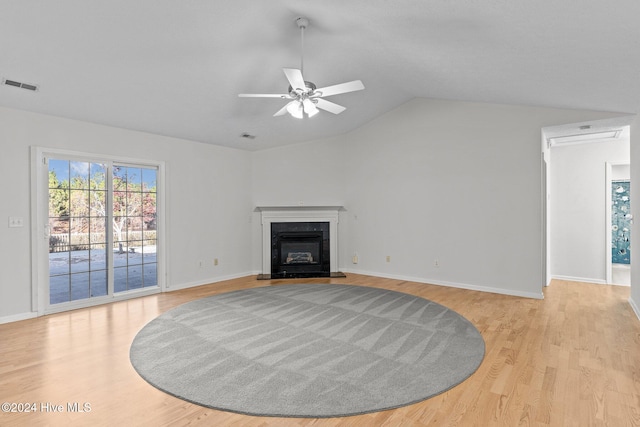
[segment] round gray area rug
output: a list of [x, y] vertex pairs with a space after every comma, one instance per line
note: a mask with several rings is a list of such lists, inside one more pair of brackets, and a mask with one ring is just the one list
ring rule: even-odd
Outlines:
[[473, 374], [484, 357], [485, 345], [480, 333], [470, 322], [452, 310], [426, 299], [389, 290], [349, 285], [321, 284], [292, 284], [240, 290], [192, 301], [168, 311], [146, 325], [136, 336], [130, 350], [131, 362], [139, 374], [155, 387], [179, 398], [211, 408], [257, 416], [330, 417], [353, 415], [384, 410], [412, 404], [448, 390]]

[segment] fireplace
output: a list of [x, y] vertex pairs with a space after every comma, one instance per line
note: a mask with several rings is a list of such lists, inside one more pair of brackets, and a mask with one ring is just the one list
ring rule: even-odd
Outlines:
[[271, 278], [320, 277], [330, 277], [330, 247], [329, 222], [273, 222], [271, 226]]
[[345, 209], [341, 206], [303, 206], [301, 202], [298, 206], [259, 206], [255, 209], [261, 213], [262, 235], [262, 274], [258, 274], [258, 279], [263, 280], [274, 278], [319, 277], [345, 277], [344, 273], [338, 272], [338, 233], [339, 211]]

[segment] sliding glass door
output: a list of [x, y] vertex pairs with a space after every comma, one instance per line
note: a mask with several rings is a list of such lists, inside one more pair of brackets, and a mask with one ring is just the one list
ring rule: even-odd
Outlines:
[[76, 159], [52, 156], [44, 158], [48, 176], [48, 223], [47, 227], [48, 243], [48, 305], [62, 307], [67, 304], [75, 307], [83, 304], [92, 305], [96, 299], [107, 299], [150, 288], [158, 288], [158, 211], [157, 207], [158, 181], [158, 167], [120, 163], [111, 160], [101, 161]]
[[115, 165], [113, 169], [113, 239], [115, 243], [114, 252], [114, 292], [120, 292], [152, 286], [157, 286], [157, 231], [156, 227], [157, 215], [156, 201], [157, 179], [157, 173], [156, 169]]

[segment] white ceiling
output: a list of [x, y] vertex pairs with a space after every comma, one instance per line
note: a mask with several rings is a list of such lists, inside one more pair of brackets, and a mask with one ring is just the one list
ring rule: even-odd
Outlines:
[[[1, 85], [0, 105], [25, 110], [220, 145], [255, 150], [328, 137], [350, 131], [414, 97], [601, 110], [628, 113], [640, 113], [640, 2], [636, 0], [492, 0], [488, 1], [414, 0], [100, 0], [0, 0], [0, 77], [39, 85], [38, 93]], [[300, 68], [300, 34], [294, 19], [303, 15], [312, 21], [305, 33], [305, 78], [320, 87], [360, 79], [367, 89], [329, 98], [348, 109], [338, 116], [323, 112], [310, 120], [271, 116], [284, 104], [280, 99], [237, 98], [238, 93], [283, 93], [288, 85], [281, 68]], [[244, 132], [257, 136], [252, 140], [239, 137]]]

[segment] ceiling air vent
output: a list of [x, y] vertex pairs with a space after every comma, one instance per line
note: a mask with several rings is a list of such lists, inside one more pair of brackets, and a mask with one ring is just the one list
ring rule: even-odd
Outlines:
[[36, 91], [38, 90], [38, 86], [36, 85], [21, 82], [13, 80], [8, 79], [4, 79], [3, 82], [4, 85], [25, 89], [25, 90]]

